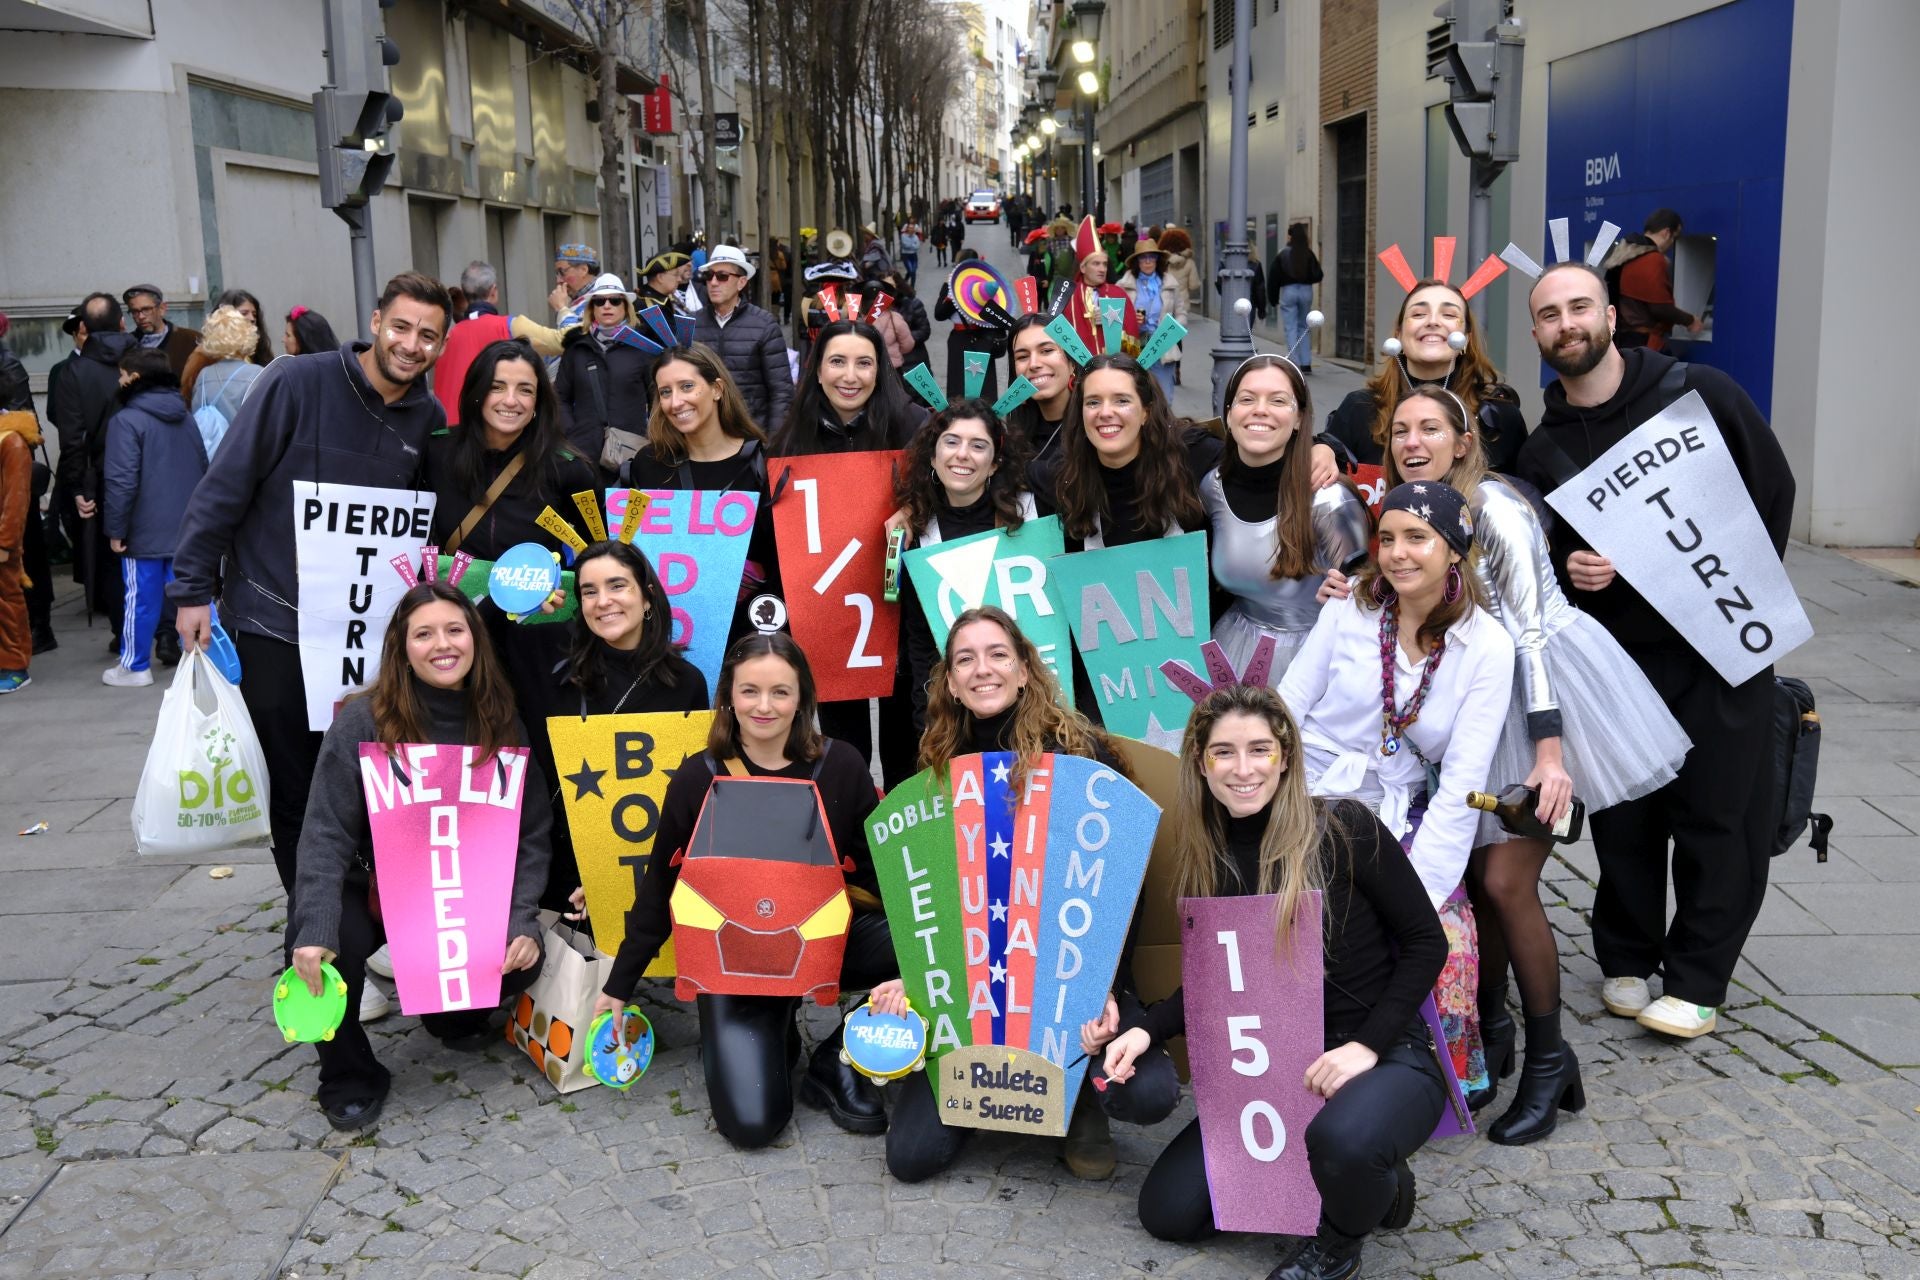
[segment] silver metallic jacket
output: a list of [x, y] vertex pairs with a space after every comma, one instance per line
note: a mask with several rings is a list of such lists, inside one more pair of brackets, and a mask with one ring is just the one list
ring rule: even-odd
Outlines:
[[[1210, 559], [1213, 578], [1235, 598], [1235, 605], [1257, 626], [1279, 632], [1310, 630], [1321, 611], [1315, 596], [1324, 578], [1324, 571], [1293, 580], [1270, 577], [1277, 545], [1277, 515], [1258, 522], [1245, 522], [1232, 512], [1225, 495], [1218, 466], [1203, 476], [1199, 489], [1210, 521]], [[1367, 507], [1344, 485], [1335, 485], [1315, 492], [1312, 515], [1317, 552], [1316, 562], [1327, 568], [1340, 568], [1367, 551], [1370, 527]]]
[[1549, 638], [1571, 620], [1576, 611], [1562, 591], [1552, 566], [1543, 525], [1526, 497], [1496, 474], [1487, 474], [1468, 501], [1475, 521], [1475, 570], [1489, 600], [1488, 611], [1498, 618], [1514, 643], [1521, 681], [1524, 689], [1531, 738], [1559, 736], [1558, 704], [1552, 691], [1543, 656]]

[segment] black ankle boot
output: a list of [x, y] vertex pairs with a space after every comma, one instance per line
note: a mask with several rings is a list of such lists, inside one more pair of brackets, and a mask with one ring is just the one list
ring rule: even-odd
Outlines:
[[1358, 1275], [1360, 1268], [1361, 1242], [1337, 1241], [1323, 1234], [1309, 1241], [1287, 1261], [1270, 1273], [1268, 1280], [1347, 1280]]
[[1548, 1014], [1526, 1015], [1526, 1043], [1525, 1060], [1512, 1106], [1488, 1129], [1488, 1140], [1504, 1145], [1522, 1145], [1544, 1138], [1556, 1129], [1559, 1111], [1580, 1112], [1586, 1103], [1576, 1055], [1562, 1040], [1558, 1008]]
[[837, 1028], [831, 1037], [816, 1046], [800, 1084], [800, 1098], [810, 1106], [827, 1111], [834, 1123], [846, 1131], [858, 1133], [884, 1133], [887, 1127], [887, 1119], [879, 1086], [841, 1060], [842, 1031]]
[[1498, 1081], [1512, 1075], [1515, 1063], [1516, 1024], [1506, 1009], [1502, 989], [1502, 1002], [1491, 1017], [1483, 1008], [1480, 1025], [1489, 1083], [1483, 1088], [1468, 1091], [1466, 1097], [1469, 1109], [1476, 1113], [1493, 1100], [1498, 1091]]

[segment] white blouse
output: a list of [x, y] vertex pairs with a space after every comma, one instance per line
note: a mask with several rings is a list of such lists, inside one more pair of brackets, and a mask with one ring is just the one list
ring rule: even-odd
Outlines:
[[[1481, 816], [1464, 803], [1467, 791], [1486, 789], [1489, 769], [1507, 713], [1515, 671], [1514, 643], [1496, 619], [1477, 607], [1448, 631], [1444, 655], [1416, 721], [1401, 734], [1401, 749], [1392, 756], [1382, 755], [1382, 689], [1378, 610], [1367, 612], [1353, 599], [1327, 604], [1280, 683], [1278, 691], [1300, 725], [1313, 795], [1358, 797], [1377, 807], [1382, 821], [1397, 837], [1406, 835], [1410, 800], [1429, 788], [1425, 758], [1440, 774], [1409, 856], [1437, 909], [1461, 883]], [[1403, 710], [1418, 688], [1428, 660], [1411, 661], [1396, 642], [1396, 710]]]

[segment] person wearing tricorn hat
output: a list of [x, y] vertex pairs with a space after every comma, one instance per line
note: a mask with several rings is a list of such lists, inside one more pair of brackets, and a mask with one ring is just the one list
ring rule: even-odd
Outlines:
[[[1143, 347], [1163, 319], [1173, 319], [1184, 326], [1187, 320], [1189, 299], [1181, 282], [1161, 271], [1162, 258], [1157, 241], [1142, 238], [1126, 259], [1126, 272], [1119, 286], [1127, 295], [1139, 317], [1138, 336]], [[1151, 371], [1170, 398], [1175, 384], [1175, 373], [1181, 356], [1179, 344], [1174, 344]]]
[[679, 285], [679, 269], [689, 261], [685, 254], [672, 250], [663, 250], [643, 264], [638, 274], [640, 282], [636, 302], [638, 310], [657, 305], [669, 316], [682, 312], [675, 295]]
[[634, 306], [635, 294], [627, 290], [618, 276], [608, 272], [596, 278], [583, 295], [584, 321], [580, 327], [568, 332], [553, 384], [561, 406], [561, 423], [571, 446], [591, 461], [610, 468], [615, 462], [602, 459], [609, 427], [644, 436], [651, 402], [650, 386], [655, 354], [618, 340], [621, 329], [638, 324]]
[[583, 322], [585, 292], [599, 274], [599, 254], [593, 247], [580, 243], [561, 244], [556, 252], [555, 269], [556, 284], [548, 299], [558, 316], [555, 327], [563, 330]]
[[695, 316], [695, 339], [711, 347], [722, 359], [755, 420], [764, 430], [783, 426], [794, 394], [784, 335], [776, 318], [746, 298], [747, 287], [757, 272], [741, 248], [724, 243], [713, 248], [702, 273], [710, 305]]

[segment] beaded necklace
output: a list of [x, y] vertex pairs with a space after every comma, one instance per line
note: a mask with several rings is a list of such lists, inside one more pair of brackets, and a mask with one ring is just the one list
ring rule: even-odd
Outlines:
[[1398, 638], [1398, 600], [1394, 597], [1383, 605], [1379, 632], [1382, 673], [1382, 737], [1380, 751], [1383, 756], [1393, 756], [1400, 750], [1402, 734], [1416, 721], [1446, 650], [1444, 637], [1436, 640], [1430, 650], [1426, 666], [1416, 690], [1403, 710], [1396, 708], [1395, 685]]

